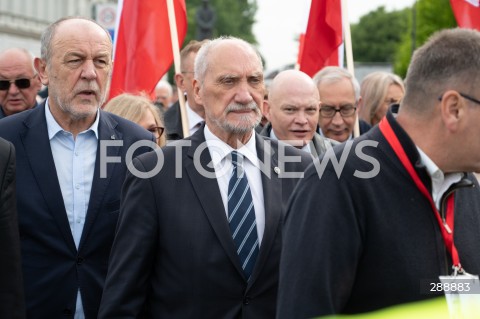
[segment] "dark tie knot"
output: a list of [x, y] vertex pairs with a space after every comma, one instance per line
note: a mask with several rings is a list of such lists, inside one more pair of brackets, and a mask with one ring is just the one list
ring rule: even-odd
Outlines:
[[243, 162], [243, 155], [240, 153], [236, 151], [232, 151], [231, 153], [231, 157], [232, 165], [234, 165], [234, 167], [241, 167]]

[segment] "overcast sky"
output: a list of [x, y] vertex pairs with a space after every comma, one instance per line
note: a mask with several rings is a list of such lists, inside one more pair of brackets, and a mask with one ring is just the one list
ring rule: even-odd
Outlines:
[[[258, 9], [256, 17], [256, 23], [253, 30], [260, 45], [259, 49], [266, 60], [267, 66], [267, 70], [275, 69], [296, 62], [298, 47], [298, 43], [294, 40], [298, 34], [305, 31], [308, 18], [310, 0], [258, 0]], [[415, 0], [348, 0], [346, 4], [350, 23], [358, 22], [359, 18], [369, 12], [383, 5], [387, 11], [398, 10], [412, 5]]]

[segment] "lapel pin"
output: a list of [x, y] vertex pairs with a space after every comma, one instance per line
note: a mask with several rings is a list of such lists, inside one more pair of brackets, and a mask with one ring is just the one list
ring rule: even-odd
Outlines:
[[274, 167], [274, 171], [278, 176], [280, 174], [280, 170], [279, 167]]

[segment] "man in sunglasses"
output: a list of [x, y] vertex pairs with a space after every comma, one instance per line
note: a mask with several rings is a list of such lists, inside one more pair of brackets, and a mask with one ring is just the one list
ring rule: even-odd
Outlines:
[[10, 48], [0, 53], [0, 119], [4, 117], [30, 109], [37, 105], [36, 97], [41, 88], [41, 82], [35, 70], [33, 62], [34, 58], [30, 52], [25, 49], [19, 48]]

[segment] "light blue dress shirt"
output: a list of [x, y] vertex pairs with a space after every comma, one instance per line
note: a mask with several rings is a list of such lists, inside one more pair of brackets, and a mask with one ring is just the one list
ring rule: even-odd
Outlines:
[[[78, 249], [84, 226], [89, 202], [93, 179], [97, 149], [98, 141], [98, 135], [99, 111], [97, 111], [96, 119], [90, 128], [80, 133], [74, 138], [73, 134], [63, 129], [54, 118], [49, 108], [48, 98], [45, 107], [45, 112], [49, 139], [59, 183], [70, 227], [76, 247]], [[77, 296], [75, 319], [84, 319], [84, 314], [83, 307], [79, 290]]]

